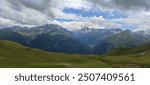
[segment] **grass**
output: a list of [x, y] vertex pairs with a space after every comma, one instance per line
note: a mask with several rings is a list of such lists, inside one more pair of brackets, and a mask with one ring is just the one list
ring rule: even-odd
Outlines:
[[[149, 56], [150, 48], [147, 46], [143, 46], [133, 49], [125, 50], [127, 49], [121, 51], [126, 51], [125, 54], [121, 52], [119, 52], [120, 54], [119, 55], [117, 50], [113, 51], [115, 52], [109, 52], [111, 53], [103, 56], [93, 55], [86, 55], [72, 54], [54, 53], [42, 51], [43, 50], [34, 49], [23, 46], [20, 44], [10, 41], [0, 41], [0, 67], [3, 68], [117, 68], [124, 67], [122, 68], [130, 67], [128, 68], [141, 67], [150, 67], [150, 54]], [[125, 55], [126, 54], [128, 55]]]

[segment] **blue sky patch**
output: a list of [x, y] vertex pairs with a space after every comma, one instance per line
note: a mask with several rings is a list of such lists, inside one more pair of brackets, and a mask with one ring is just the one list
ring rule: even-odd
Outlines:
[[58, 21], [61, 22], [69, 22], [78, 21], [76, 20], [68, 19], [59, 18], [55, 19], [53, 19]]
[[120, 18], [126, 18], [129, 17], [125, 14], [121, 12], [116, 10], [112, 12], [111, 13], [107, 11], [108, 12], [98, 11], [93, 10], [95, 9], [91, 10], [87, 10], [89, 11], [75, 9], [69, 8], [65, 9], [64, 8], [64, 12], [70, 14], [68, 13], [73, 14], [75, 14], [79, 16], [86, 17], [91, 17], [96, 16], [97, 17], [102, 16], [106, 19]]

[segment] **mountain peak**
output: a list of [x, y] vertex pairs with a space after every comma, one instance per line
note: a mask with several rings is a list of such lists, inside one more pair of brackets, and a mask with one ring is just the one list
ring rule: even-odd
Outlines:
[[94, 30], [94, 28], [90, 28], [86, 27], [87, 28], [83, 28], [78, 31], [80, 31], [84, 33], [86, 33], [90, 32]]

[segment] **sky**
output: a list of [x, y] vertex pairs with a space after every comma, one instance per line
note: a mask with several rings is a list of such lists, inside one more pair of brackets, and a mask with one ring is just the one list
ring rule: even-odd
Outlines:
[[21, 25], [30, 26], [34, 25], [51, 24], [56, 24], [68, 29], [69, 30], [75, 30], [87, 27], [91, 28], [102, 29], [118, 28], [125, 29], [129, 29], [135, 31], [143, 31], [150, 32], [150, 0], [0, 0], [0, 26], [6, 26]]

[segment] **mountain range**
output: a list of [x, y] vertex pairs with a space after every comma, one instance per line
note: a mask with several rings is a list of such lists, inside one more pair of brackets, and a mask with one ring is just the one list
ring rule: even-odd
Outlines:
[[122, 30], [118, 28], [114, 29], [101, 29], [87, 28], [83, 28], [79, 30], [73, 31], [69, 31], [66, 29], [58, 25], [51, 24], [47, 24], [45, 25], [30, 27], [22, 27], [18, 26], [6, 27], [1, 27], [0, 30], [0, 40], [11, 40], [32, 48], [36, 48], [47, 51], [52, 52], [59, 52], [71, 54], [104, 54], [110, 51], [115, 48], [119, 48], [121, 47], [128, 48], [132, 48], [138, 46], [142, 44], [146, 44], [150, 43], [150, 36], [144, 32], [140, 31], [136, 32], [132, 32], [131, 30]]

